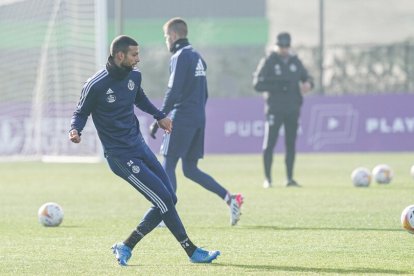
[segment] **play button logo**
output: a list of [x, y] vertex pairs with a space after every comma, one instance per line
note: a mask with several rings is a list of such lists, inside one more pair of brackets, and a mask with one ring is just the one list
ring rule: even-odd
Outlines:
[[332, 117], [330, 118], [328, 118], [327, 125], [327, 129], [330, 130], [334, 130], [339, 127], [339, 122], [336, 118]]
[[358, 122], [358, 111], [350, 104], [320, 104], [312, 107], [308, 132], [308, 136], [307, 143], [315, 150], [319, 150], [326, 149], [329, 145], [340, 144], [348, 144], [355, 141]]

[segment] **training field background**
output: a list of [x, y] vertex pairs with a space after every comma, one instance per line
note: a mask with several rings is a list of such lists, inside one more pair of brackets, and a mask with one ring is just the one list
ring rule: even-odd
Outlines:
[[[136, 246], [129, 267], [119, 267], [110, 250], [112, 244], [125, 238], [140, 220], [149, 203], [130, 186], [111, 172], [105, 163], [93, 164], [51, 164], [26, 162], [16, 163], [0, 163], [0, 275], [231, 275], [268, 275], [345, 274], [388, 275], [413, 273], [413, 236], [401, 228], [400, 215], [403, 209], [414, 202], [414, 180], [408, 171], [414, 162], [412, 153], [355, 154], [301, 154], [297, 156], [296, 178], [304, 188], [283, 188], [284, 171], [283, 156], [277, 154], [274, 164], [274, 189], [262, 189], [262, 164], [260, 155], [210, 155], [200, 162], [200, 167], [211, 174], [232, 191], [244, 193], [245, 202], [240, 223], [235, 227], [229, 226], [228, 208], [221, 199], [178, 174], [178, 209], [190, 237], [199, 246], [221, 251], [222, 255], [212, 265], [190, 264], [185, 253], [167, 229], [158, 228]], [[356, 166], [365, 166], [371, 169], [378, 163], [386, 163], [394, 169], [395, 177], [390, 185], [371, 184], [368, 188], [354, 188], [349, 177]], [[65, 217], [61, 226], [54, 228], [42, 227], [37, 220], [37, 209], [46, 201], [55, 201], [64, 208]]]

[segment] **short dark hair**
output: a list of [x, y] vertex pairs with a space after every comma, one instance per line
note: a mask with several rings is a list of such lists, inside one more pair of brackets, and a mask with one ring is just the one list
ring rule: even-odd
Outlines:
[[129, 50], [129, 46], [138, 46], [138, 44], [134, 39], [130, 37], [125, 35], [123, 35], [116, 37], [112, 42], [110, 48], [110, 54], [113, 58], [118, 52], [122, 52], [126, 54], [127, 54], [128, 50]]
[[178, 34], [181, 38], [186, 38], [188, 33], [188, 28], [186, 23], [183, 19], [179, 17], [176, 17], [169, 20], [165, 23], [163, 27], [165, 32], [170, 30], [173, 31]]

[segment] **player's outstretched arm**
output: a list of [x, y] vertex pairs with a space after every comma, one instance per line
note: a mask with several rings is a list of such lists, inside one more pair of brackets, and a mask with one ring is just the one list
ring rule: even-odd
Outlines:
[[72, 141], [74, 143], [80, 143], [81, 139], [79, 134], [77, 130], [75, 129], [71, 129], [69, 133], [69, 137], [70, 141]]

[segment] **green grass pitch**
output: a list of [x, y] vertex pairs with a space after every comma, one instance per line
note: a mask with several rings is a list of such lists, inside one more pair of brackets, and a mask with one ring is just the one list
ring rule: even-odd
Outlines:
[[[244, 193], [245, 199], [242, 218], [238, 226], [230, 227], [227, 206], [215, 195], [206, 191], [178, 174], [178, 209], [190, 238], [199, 246], [221, 251], [222, 255], [211, 265], [191, 264], [184, 252], [167, 229], [156, 229], [135, 247], [129, 267], [119, 267], [110, 250], [112, 244], [125, 238], [137, 224], [150, 204], [123, 180], [112, 174], [106, 164], [50, 164], [26, 162], [18, 163], [0, 163], [0, 275], [244, 275], [365, 274], [413, 274], [414, 236], [403, 230], [400, 223], [400, 214], [405, 207], [414, 203], [414, 181], [409, 172], [414, 160], [412, 153], [365, 154], [297, 154], [296, 179], [304, 188], [283, 188], [284, 172], [283, 155], [276, 155], [274, 162], [274, 188], [266, 190], [261, 187], [263, 180], [261, 157], [257, 155], [210, 155], [200, 162], [199, 166], [232, 191]], [[395, 177], [390, 185], [371, 184], [369, 188], [354, 188], [350, 179], [351, 171], [358, 166], [365, 166], [371, 169], [378, 163], [386, 163], [394, 169]], [[46, 201], [55, 201], [63, 207], [65, 215], [62, 225], [56, 228], [42, 227], [37, 220], [37, 209]]]

